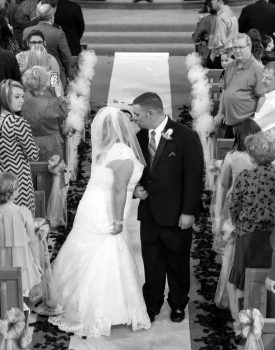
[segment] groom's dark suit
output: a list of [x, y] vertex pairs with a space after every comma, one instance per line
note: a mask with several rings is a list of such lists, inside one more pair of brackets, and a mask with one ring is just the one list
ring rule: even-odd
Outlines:
[[197, 133], [184, 126], [177, 123], [169, 118], [163, 132], [169, 129], [173, 129], [172, 140], [161, 138], [154, 157], [153, 163], [150, 168], [148, 145], [149, 140], [148, 131], [144, 129], [139, 132], [138, 139], [145, 157], [147, 164], [140, 182], [149, 195], [145, 200], [141, 200], [138, 210], [138, 218], [141, 222], [141, 235], [142, 253], [145, 269], [145, 284], [143, 289], [145, 301], [149, 312], [158, 313], [163, 303], [165, 283], [167, 275], [169, 287], [168, 301], [172, 309], [179, 309], [183, 310], [188, 302], [188, 295], [190, 287], [190, 252], [192, 237], [192, 228], [183, 230], [178, 227], [179, 219], [181, 214], [193, 215], [197, 217], [199, 213], [203, 180], [203, 154], [201, 144]]

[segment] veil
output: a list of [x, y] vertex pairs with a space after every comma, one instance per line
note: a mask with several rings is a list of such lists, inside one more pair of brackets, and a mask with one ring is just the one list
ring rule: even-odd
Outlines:
[[92, 158], [92, 162], [95, 164], [101, 161], [105, 154], [110, 149], [112, 145], [118, 142], [124, 143], [132, 149], [135, 155], [140, 162], [145, 166], [146, 164], [145, 160], [138, 141], [133, 127], [131, 122], [127, 116], [119, 109], [111, 106], [107, 106], [100, 109], [96, 115], [91, 125]]

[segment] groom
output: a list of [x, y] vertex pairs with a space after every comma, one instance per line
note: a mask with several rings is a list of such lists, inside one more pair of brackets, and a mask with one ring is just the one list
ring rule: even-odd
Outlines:
[[199, 212], [203, 178], [203, 168], [204, 164], [202, 148], [198, 135], [188, 128], [173, 121], [164, 114], [162, 101], [158, 95], [150, 91], [137, 97], [133, 102], [133, 109], [136, 121], [142, 129], [138, 134], [138, 139], [147, 164], [140, 182], [135, 191], [135, 196], [141, 199], [138, 210], [138, 218], [140, 222], [142, 255], [145, 269], [145, 283], [143, 287], [143, 292], [149, 317], [153, 323], [163, 304], [166, 279], [167, 278], [169, 287], [168, 302], [171, 308], [171, 321], [180, 323], [185, 317], [184, 311], [189, 299], [188, 295], [190, 287], [190, 251], [192, 239], [192, 227]]

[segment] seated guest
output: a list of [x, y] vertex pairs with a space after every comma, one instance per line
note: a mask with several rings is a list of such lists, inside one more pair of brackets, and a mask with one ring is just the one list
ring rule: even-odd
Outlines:
[[19, 52], [20, 52], [20, 47], [16, 40], [15, 40], [11, 31], [7, 23], [7, 21], [5, 17], [1, 15], [0, 16], [0, 47], [2, 47], [2, 48], [10, 51], [16, 54]]
[[255, 120], [260, 126], [263, 131], [267, 131], [275, 127], [275, 62], [270, 62], [265, 66], [262, 77], [262, 83], [264, 88], [265, 94], [259, 101], [256, 113], [255, 114]]
[[18, 178], [12, 173], [8, 172], [0, 173], [0, 267], [22, 267], [22, 276], [23, 292], [29, 291], [33, 287], [41, 282], [41, 274], [42, 270], [40, 265], [39, 248], [39, 243], [34, 231], [34, 224], [31, 212], [25, 207], [14, 204], [14, 200], [18, 193]]
[[228, 50], [224, 50], [221, 54], [221, 65], [223, 69], [223, 70], [220, 77], [220, 86], [222, 91], [222, 86], [224, 85], [223, 81], [225, 72], [225, 70], [229, 64], [233, 61], [234, 61], [235, 57], [234, 57], [232, 49], [226, 49]]
[[16, 114], [21, 111], [24, 96], [23, 87], [20, 83], [9, 79], [0, 82], [0, 139], [0, 172], [13, 172], [18, 178], [19, 183], [18, 188], [18, 195], [15, 200], [15, 204], [27, 206], [34, 214], [35, 210], [34, 193], [29, 160], [37, 160], [39, 156], [39, 150], [35, 143], [34, 143], [29, 123], [24, 119]]
[[[215, 297], [215, 301], [216, 305], [223, 308], [226, 307], [230, 308], [232, 316], [235, 321], [238, 320], [238, 306], [235, 302], [236, 299], [233, 286], [228, 283], [228, 278], [232, 267], [235, 247], [235, 235], [233, 232], [233, 227], [230, 214], [229, 207], [231, 200], [232, 191], [235, 179], [244, 169], [253, 169], [253, 164], [245, 148], [245, 138], [249, 135], [253, 135], [257, 133], [261, 130], [257, 123], [253, 119], [249, 118], [233, 127], [234, 139], [233, 149], [227, 153], [223, 163], [218, 187], [216, 193], [216, 204], [214, 209], [216, 225], [216, 234], [213, 245], [214, 250], [222, 254], [222, 266]], [[234, 330], [238, 333], [237, 329]]]
[[60, 131], [61, 129], [61, 125], [67, 116], [66, 101], [61, 97], [61, 93], [56, 90], [59, 97], [53, 97], [52, 93], [48, 91], [49, 83], [49, 75], [44, 67], [35, 66], [25, 72], [22, 78], [26, 91], [24, 95], [24, 102], [21, 115], [30, 123], [31, 128], [35, 141], [40, 149], [39, 161], [48, 161], [49, 158], [54, 155], [59, 155], [60, 159], [64, 159], [64, 154], [63, 147], [64, 141]]
[[262, 35], [261, 38], [264, 49], [264, 51], [262, 59], [262, 63], [265, 65], [270, 62], [275, 61], [274, 42], [272, 37], [267, 35]]
[[268, 268], [271, 266], [272, 250], [270, 243], [270, 235], [274, 228], [275, 198], [275, 166], [271, 164], [275, 158], [275, 143], [263, 131], [246, 138], [245, 143], [247, 151], [256, 167], [251, 170], [245, 170], [236, 177], [232, 193], [232, 199], [230, 205], [230, 212], [232, 221], [236, 228], [236, 244], [233, 265], [229, 278], [229, 282], [235, 285], [240, 298], [240, 305], [242, 308], [243, 295], [245, 280], [245, 272], [246, 268]]
[[0, 68], [0, 82], [5, 79], [11, 79], [17, 81], [21, 81], [21, 76], [19, 68], [18, 63], [15, 56], [11, 51], [4, 49], [3, 50], [0, 46], [0, 63], [1, 61]]

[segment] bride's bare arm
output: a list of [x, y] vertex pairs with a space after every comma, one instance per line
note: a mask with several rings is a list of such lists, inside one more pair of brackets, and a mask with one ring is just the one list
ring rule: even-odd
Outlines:
[[127, 194], [127, 187], [130, 179], [133, 172], [133, 161], [129, 159], [123, 160], [116, 160], [109, 163], [107, 166], [113, 170], [114, 177], [113, 198], [113, 203], [115, 223], [114, 222], [115, 227], [114, 234], [117, 234], [121, 232], [123, 228], [123, 217]]

